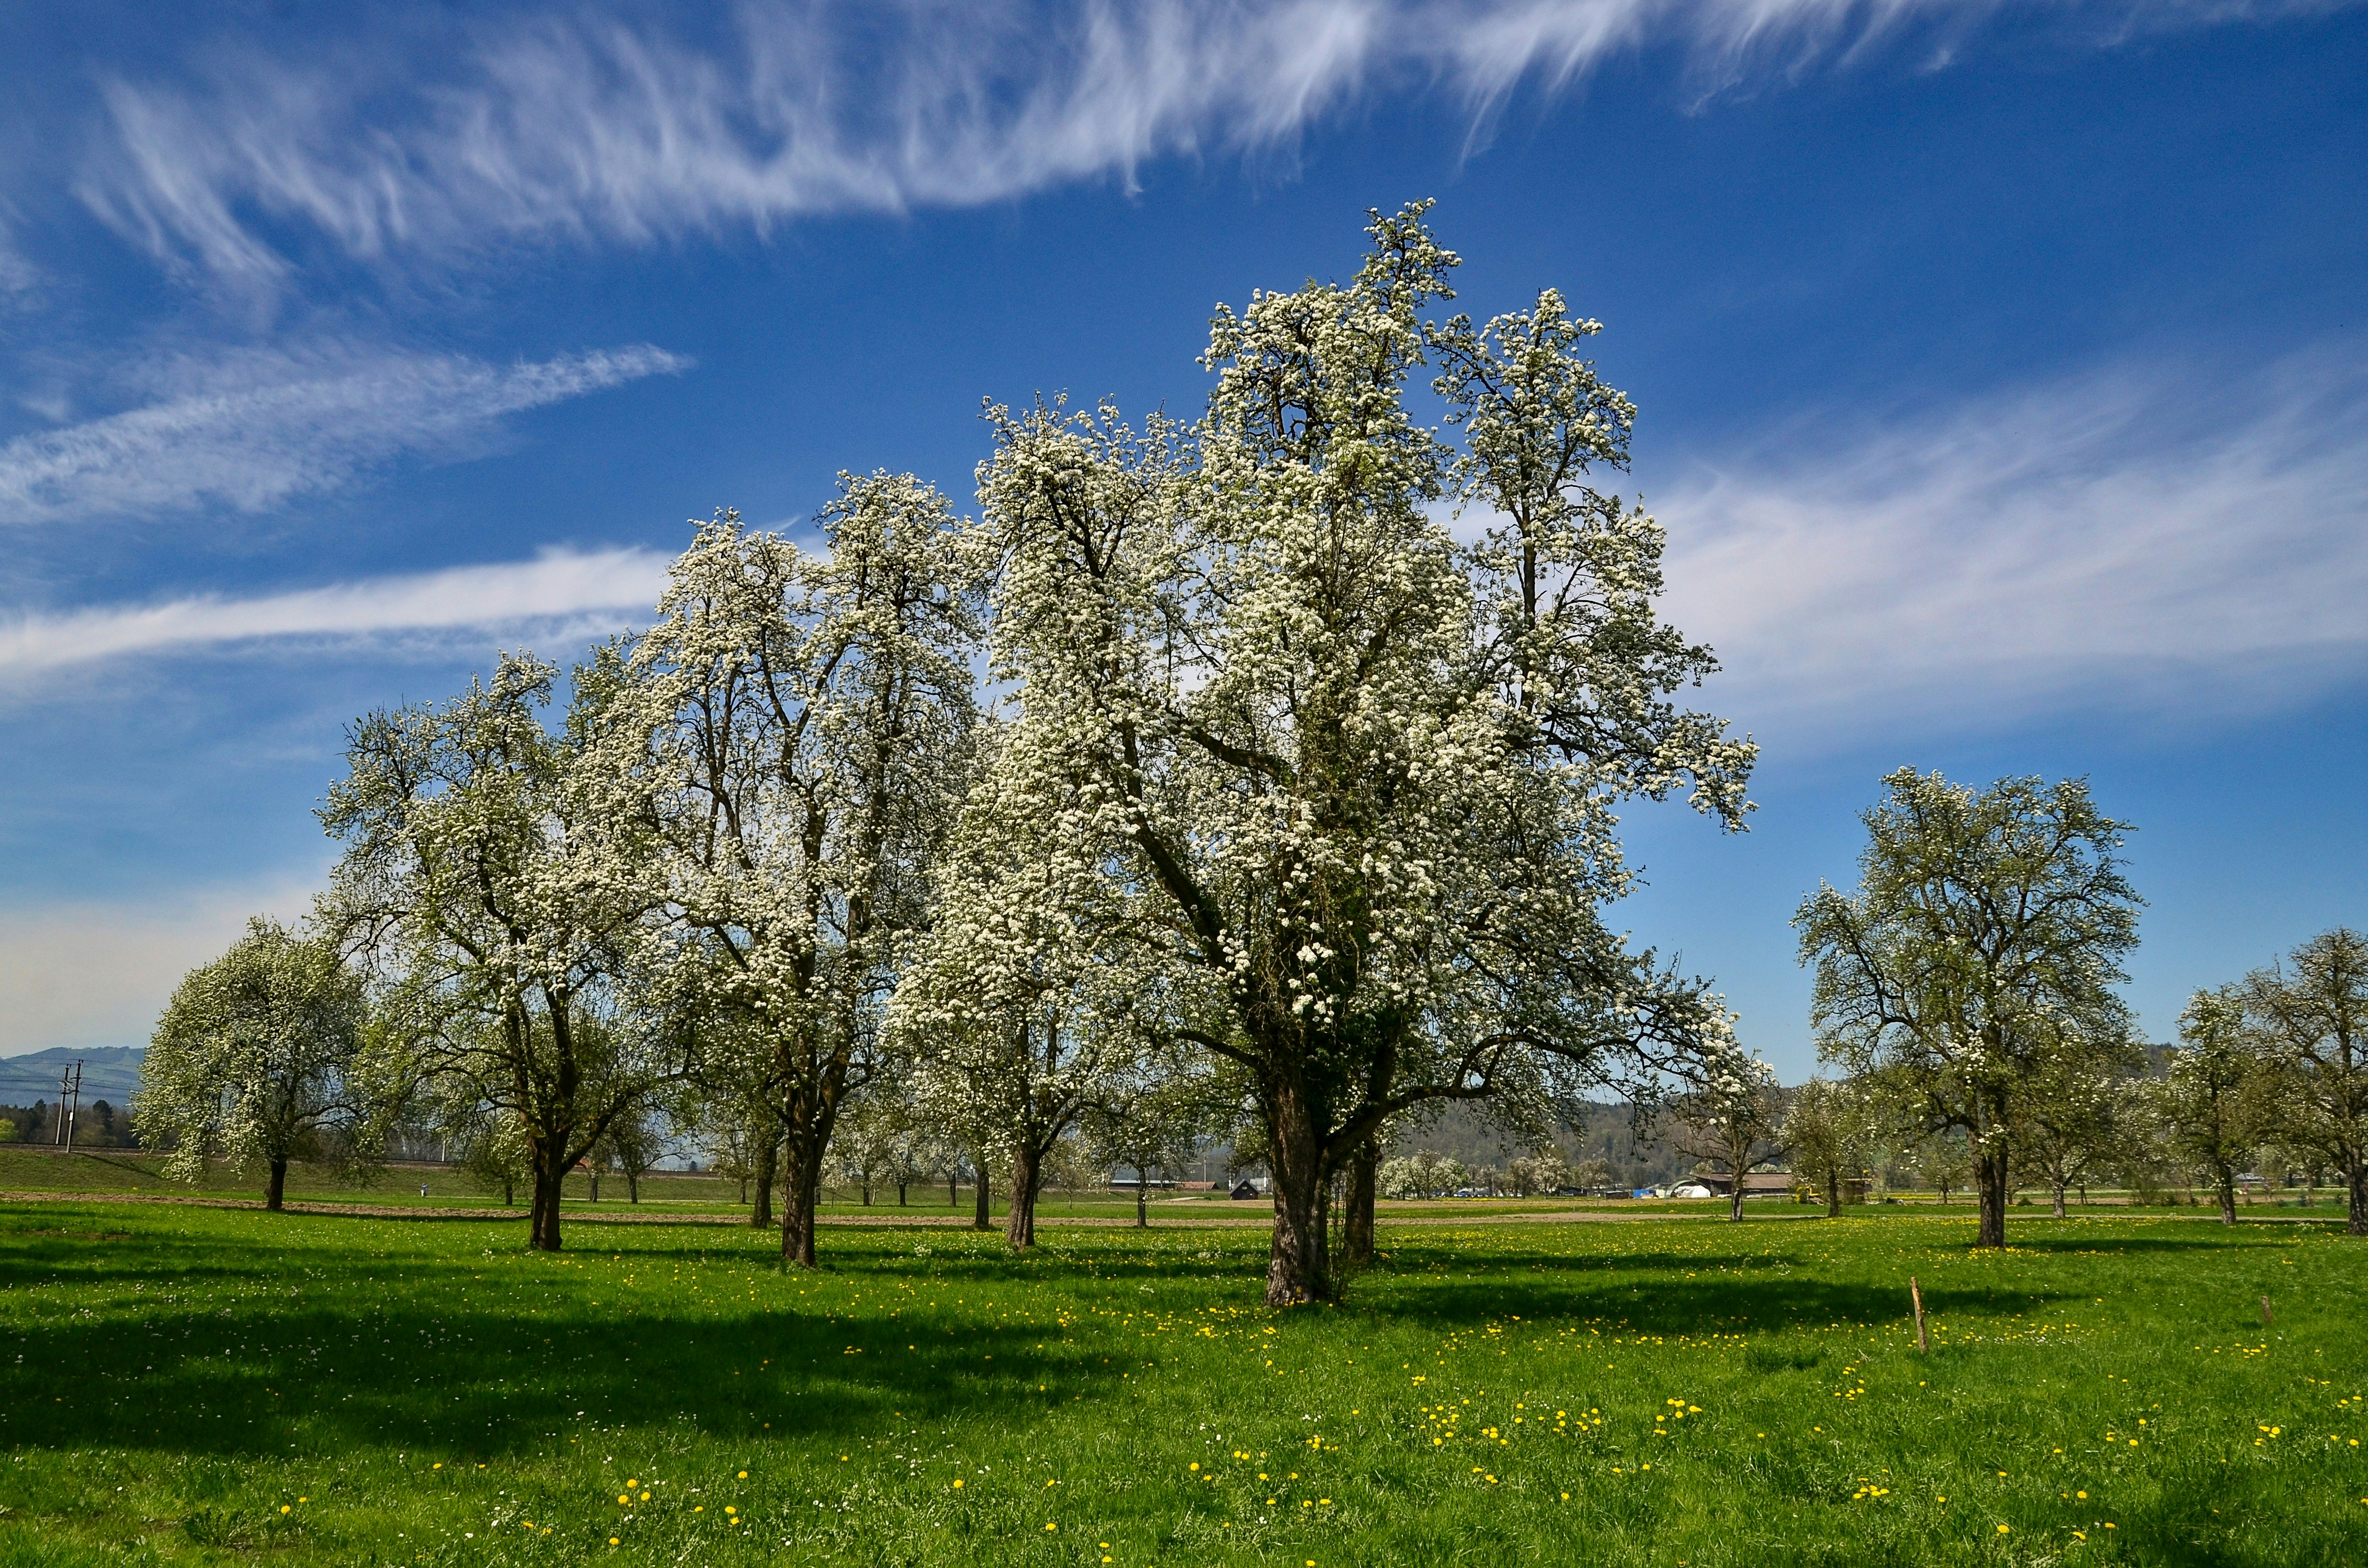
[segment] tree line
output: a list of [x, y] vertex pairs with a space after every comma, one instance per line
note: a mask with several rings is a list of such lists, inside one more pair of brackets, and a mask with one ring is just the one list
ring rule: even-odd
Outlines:
[[[1635, 409], [1581, 351], [1599, 328], [1547, 289], [1524, 312], [1434, 319], [1457, 266], [1417, 205], [1371, 218], [1358, 271], [1217, 310], [1202, 359], [1213, 387], [1201, 418], [990, 403], [973, 517], [909, 473], [842, 474], [810, 549], [719, 512], [675, 562], [651, 627], [603, 644], [568, 675], [518, 652], [450, 699], [365, 715], [318, 814], [343, 856], [301, 930], [258, 922], [227, 956], [188, 977], [159, 1025], [136, 1111], [190, 1170], [219, 1151], [263, 1161], [278, 1202], [287, 1161], [313, 1147], [367, 1162], [397, 1125], [418, 1124], [529, 1189], [532, 1245], [556, 1250], [566, 1173], [666, 1115], [703, 1129], [780, 1217], [785, 1261], [813, 1266], [819, 1191], [832, 1170], [920, 1173], [999, 1172], [1014, 1245], [1032, 1244], [1035, 1200], [1053, 1167], [1081, 1143], [1141, 1172], [1213, 1135], [1257, 1151], [1274, 1210], [1265, 1296], [1276, 1305], [1334, 1298], [1342, 1265], [1369, 1256], [1385, 1147], [1454, 1103], [1532, 1142], [1598, 1099], [1685, 1104], [1702, 1135], [1748, 1156], [1771, 1080], [1708, 982], [1626, 942], [1603, 915], [1633, 885], [1615, 816], [1624, 801], [1677, 799], [1739, 832], [1757, 747], [1678, 699], [1718, 668], [1713, 652], [1658, 619], [1663, 529], [1596, 480], [1626, 468]], [[1820, 891], [1800, 915], [1822, 1050], [1972, 1141], [1987, 1244], [2002, 1238], [2005, 1160], [2043, 1135], [2032, 1078], [2127, 1054], [2131, 1034], [2112, 989], [2135, 927], [2116, 835], [2077, 784], [1973, 791], [1903, 773], [1875, 812], [1859, 893]]]
[[[1717, 666], [1711, 652], [1657, 619], [1662, 528], [1594, 479], [1625, 467], [1634, 408], [1580, 352], [1599, 324], [1573, 317], [1556, 291], [1489, 322], [1429, 316], [1458, 266], [1417, 205], [1372, 218], [1356, 273], [1217, 310], [1202, 360], [1213, 387], [1201, 418], [1126, 420], [1114, 406], [991, 406], [974, 518], [909, 474], [843, 475], [812, 551], [719, 513], [675, 564], [655, 623], [575, 668], [556, 722], [557, 669], [520, 653], [450, 699], [364, 717], [320, 816], [345, 853], [304, 933], [256, 932], [229, 975], [192, 979], [158, 1031], [142, 1123], [165, 1121], [177, 1051], [245, 1004], [288, 1025], [290, 1095], [250, 1076], [199, 1108], [181, 1150], [340, 1129], [357, 1149], [396, 1104], [470, 1144], [510, 1142], [529, 1176], [534, 1245], [558, 1246], [561, 1179], [632, 1110], [687, 1085], [780, 1166], [784, 1256], [813, 1262], [814, 1202], [831, 1148], [868, 1105], [895, 1106], [1002, 1171], [1021, 1245], [1048, 1157], [1087, 1122], [1154, 1164], [1174, 1121], [1212, 1102], [1238, 1116], [1266, 1165], [1276, 1218], [1266, 1294], [1281, 1304], [1335, 1293], [1326, 1195], [1346, 1189], [1350, 1254], [1366, 1251], [1384, 1129], [1438, 1101], [1484, 1102], [1517, 1123], [1626, 1074], [1732, 1050], [1731, 1020], [1704, 984], [1626, 945], [1600, 915], [1630, 885], [1612, 813], [1622, 799], [1678, 795], [1727, 827], [1741, 827], [1754, 746], [1676, 699]], [[1431, 423], [1409, 405], [1416, 373], [1428, 373]]]

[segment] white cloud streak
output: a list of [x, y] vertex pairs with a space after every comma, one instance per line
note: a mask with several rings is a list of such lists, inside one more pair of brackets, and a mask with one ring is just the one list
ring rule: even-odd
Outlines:
[[680, 372], [689, 361], [644, 345], [503, 367], [452, 356], [381, 351], [250, 355], [171, 372], [168, 394], [151, 404], [63, 429], [23, 435], [0, 446], [0, 523], [36, 523], [149, 515], [211, 504], [253, 512], [347, 483], [369, 469], [404, 454], [436, 455], [468, 449], [507, 415], [588, 394], [654, 374]]
[[273, 641], [381, 639], [395, 633], [537, 626], [573, 637], [601, 634], [648, 619], [664, 585], [670, 558], [648, 549], [612, 549], [595, 552], [551, 551], [529, 562], [462, 567], [243, 598], [198, 596], [149, 606], [110, 606], [0, 621], [0, 681], [21, 680], [63, 668], [165, 651], [252, 644]]
[[588, 12], [480, 31], [424, 62], [397, 46], [357, 47], [333, 67], [297, 65], [252, 51], [195, 85], [114, 79], [105, 86], [109, 131], [86, 165], [78, 190], [94, 212], [162, 260], [267, 290], [292, 269], [287, 243], [307, 231], [365, 260], [592, 237], [632, 243], [738, 225], [758, 232], [807, 214], [985, 204], [1086, 177], [1120, 177], [1162, 154], [1281, 145], [1364, 93], [1409, 81], [1440, 82], [1480, 119], [1525, 81], [1559, 88], [1618, 52], [1666, 42], [1687, 51], [1704, 92], [1765, 66], [1793, 70], [1919, 28], [1939, 60], [1965, 31], [2005, 10], [2052, 17], [2099, 43], [2136, 32], [2333, 8], [2335, 0], [1076, 0], [1037, 6], [924, 0], [863, 6], [752, 0], [702, 44]]
[[2239, 378], [2162, 364], [2097, 373], [1852, 434], [1829, 418], [1806, 419], [1653, 498], [1671, 533], [1669, 608], [1675, 622], [1715, 645], [1725, 665], [1712, 706], [1787, 745], [1840, 745], [1883, 734], [1997, 730], [2060, 713], [2219, 720], [2240, 709], [2299, 701], [2368, 673], [2368, 371], [2358, 342]]

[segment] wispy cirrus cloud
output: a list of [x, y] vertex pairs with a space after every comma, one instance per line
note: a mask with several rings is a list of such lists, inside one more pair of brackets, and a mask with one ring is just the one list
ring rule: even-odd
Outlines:
[[592, 551], [551, 550], [529, 561], [460, 567], [244, 597], [197, 595], [149, 605], [110, 605], [0, 620], [0, 682], [20, 680], [59, 669], [166, 651], [291, 641], [382, 639], [391, 634], [533, 628], [571, 642], [620, 629], [649, 616], [664, 586], [670, 558], [645, 549], [623, 548]]
[[228, 63], [198, 81], [111, 79], [105, 90], [108, 128], [78, 180], [87, 207], [160, 259], [264, 288], [291, 269], [286, 240], [320, 238], [360, 259], [569, 239], [644, 240], [740, 225], [759, 232], [804, 215], [990, 203], [1085, 177], [1129, 178], [1142, 163], [1169, 153], [1275, 146], [1364, 94], [1437, 83], [1480, 119], [1525, 81], [1561, 87], [1618, 52], [1665, 43], [1689, 54], [1704, 90], [1913, 35], [1941, 59], [1970, 30], [2005, 11], [2055, 19], [2089, 43], [2141, 32], [2339, 7], [2341, 0], [1077, 0], [1035, 5], [749, 3], [698, 40], [654, 24], [580, 9], [437, 39], [435, 50], [355, 41], [333, 66], [298, 64], [254, 45], [224, 51]]
[[1791, 744], [1846, 744], [1880, 733], [1995, 731], [2055, 712], [2219, 719], [2237, 710], [2304, 699], [2368, 674], [2368, 372], [2357, 341], [2239, 376], [2162, 362], [2100, 370], [1883, 425], [1805, 417], [1654, 497], [1669, 528], [1671, 617], [1721, 653], [1717, 710]]
[[500, 367], [457, 356], [381, 350], [252, 354], [167, 369], [162, 396], [143, 406], [64, 428], [23, 435], [0, 446], [0, 523], [37, 523], [149, 515], [211, 504], [255, 513], [303, 494], [326, 492], [399, 455], [442, 455], [480, 442], [507, 415], [688, 368], [689, 359], [641, 345]]

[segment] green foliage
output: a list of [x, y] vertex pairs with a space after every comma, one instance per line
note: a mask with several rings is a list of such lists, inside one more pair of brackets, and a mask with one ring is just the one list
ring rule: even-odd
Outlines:
[[362, 983], [328, 939], [300, 937], [268, 918], [256, 917], [227, 953], [185, 976], [166, 1006], [142, 1064], [142, 1086], [132, 1099], [133, 1113], [153, 1136], [172, 1141], [172, 1170], [184, 1180], [195, 1177], [210, 1158], [225, 1158], [237, 1169], [257, 1162], [276, 1166], [339, 1151], [364, 1165], [374, 1157], [385, 1107], [359, 1066], [366, 1011]]
[[2284, 962], [2248, 975], [2244, 986], [2245, 1007], [2256, 1044], [2271, 1074], [2279, 1141], [2340, 1172], [2350, 1191], [2350, 1227], [2353, 1235], [2368, 1235], [2368, 936], [2340, 926], [2302, 944]]
[[2140, 1061], [2126, 1006], [2113, 987], [2126, 979], [2120, 961], [2135, 945], [2139, 899], [2124, 875], [2121, 850], [2128, 827], [2098, 811], [2085, 781], [2009, 778], [1980, 790], [1904, 767], [1884, 778], [1885, 798], [1861, 815], [1868, 835], [1854, 894], [1822, 886], [1795, 913], [1802, 960], [1816, 970], [1812, 1017], [1822, 1058], [1883, 1081], [1886, 1093], [1932, 1131], [1964, 1134], [1982, 1200], [1980, 1244], [2003, 1245], [2003, 1210], [2016, 1136], [2062, 1096]]
[[[800, 1563], [1188, 1565], [1515, 1563], [1964, 1564], [2198, 1561], [2255, 1568], [2356, 1562], [2368, 1362], [2353, 1326], [2368, 1308], [2355, 1251], [2325, 1225], [2220, 1226], [2181, 1219], [2016, 1220], [2012, 1249], [1969, 1254], [1958, 1221], [1858, 1210], [1833, 1223], [1389, 1226], [1352, 1307], [1272, 1312], [1258, 1305], [1262, 1229], [1048, 1230], [1031, 1258], [962, 1231], [882, 1227], [839, 1233], [832, 1271], [783, 1273], [768, 1240], [732, 1227], [578, 1224], [597, 1244], [557, 1257], [516, 1247], [517, 1223], [445, 1224], [29, 1203], [0, 1211], [0, 1329], [25, 1358], [0, 1358], [0, 1562], [209, 1563], [254, 1553], [285, 1564]], [[1921, 1280], [1936, 1344], [1919, 1357], [1907, 1312], [1906, 1276]]]

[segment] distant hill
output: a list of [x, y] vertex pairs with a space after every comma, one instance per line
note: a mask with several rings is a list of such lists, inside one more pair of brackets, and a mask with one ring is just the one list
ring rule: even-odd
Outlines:
[[116, 1108], [125, 1108], [139, 1084], [143, 1048], [123, 1047], [67, 1048], [55, 1047], [23, 1055], [0, 1059], [0, 1104], [28, 1106], [38, 1100], [53, 1104], [57, 1101], [61, 1074], [79, 1059], [83, 1063], [82, 1102], [85, 1107], [104, 1098]]

